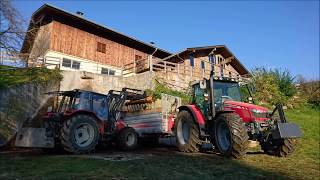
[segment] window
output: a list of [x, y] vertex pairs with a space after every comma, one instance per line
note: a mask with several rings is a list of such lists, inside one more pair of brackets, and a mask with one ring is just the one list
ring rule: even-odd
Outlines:
[[75, 69], [80, 69], [80, 62], [74, 61], [72, 61], [72, 68]]
[[107, 68], [102, 68], [101, 70], [101, 74], [104, 74], [114, 76], [115, 75], [115, 71]]
[[135, 60], [141, 60], [142, 58], [143, 57], [139, 55], [135, 55]]
[[202, 59], [201, 64], [201, 69], [205, 69], [205, 63]]
[[190, 66], [194, 67], [194, 57], [192, 56], [189, 57], [190, 62]]
[[80, 62], [65, 58], [63, 58], [62, 65], [64, 67], [66, 67], [74, 69], [80, 69]]
[[106, 53], [106, 44], [99, 42], [97, 42], [97, 51], [102, 53]]
[[69, 59], [63, 58], [62, 65], [64, 67], [71, 67], [71, 60]]
[[108, 69], [106, 68], [102, 68], [101, 70], [101, 74], [107, 74], [108, 76]]
[[217, 63], [215, 61], [215, 56], [211, 54], [212, 55], [209, 55], [208, 59], [209, 57], [209, 62], [213, 64]]
[[115, 75], [115, 71], [113, 70], [109, 70], [109, 75], [115, 76], [113, 75]]

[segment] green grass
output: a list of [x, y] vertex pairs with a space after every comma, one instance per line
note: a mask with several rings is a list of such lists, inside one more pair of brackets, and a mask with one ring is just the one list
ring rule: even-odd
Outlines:
[[8, 66], [0, 65], [0, 89], [15, 85], [28, 83], [31, 82], [45, 82], [51, 80], [60, 80], [62, 79], [62, 75], [61, 75], [59, 70], [57, 69], [51, 70], [43, 67], [31, 68], [17, 68]]
[[[319, 115], [320, 111], [306, 107], [295, 110], [288, 110], [286, 113], [289, 120], [299, 124], [303, 132], [303, 136], [299, 141], [296, 152], [291, 156], [287, 158], [279, 158], [263, 154], [259, 148], [254, 149], [246, 158], [242, 160], [226, 159], [214, 154], [183, 154], [170, 149], [164, 153], [152, 153], [152, 155], [146, 155], [145, 159], [117, 162], [104, 160], [83, 158], [83, 156], [73, 157], [66, 155], [34, 155], [32, 156], [0, 155], [0, 179], [105, 179], [211, 179], [215, 178], [224, 179], [319, 179], [320, 175], [319, 158]], [[150, 154], [147, 150], [145, 153]]]

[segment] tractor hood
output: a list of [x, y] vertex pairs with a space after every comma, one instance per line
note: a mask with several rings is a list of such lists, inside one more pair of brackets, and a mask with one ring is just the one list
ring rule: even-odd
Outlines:
[[232, 110], [236, 112], [242, 118], [244, 122], [251, 122], [255, 120], [256, 121], [266, 121], [268, 118], [268, 113], [269, 113], [267, 108], [260, 106], [248, 103], [233, 101], [228, 100], [224, 102], [224, 106], [225, 110]]
[[240, 102], [236, 101], [232, 101], [228, 100], [224, 102], [225, 106], [238, 106], [246, 108], [249, 110], [257, 110], [263, 112], [268, 112], [268, 109], [264, 107], [248, 103]]

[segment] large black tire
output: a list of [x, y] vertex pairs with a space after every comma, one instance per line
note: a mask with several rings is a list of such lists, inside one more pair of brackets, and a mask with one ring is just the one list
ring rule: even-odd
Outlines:
[[134, 129], [130, 127], [128, 127], [121, 130], [118, 135], [118, 146], [121, 150], [128, 151], [136, 149], [138, 144], [138, 136]]
[[61, 134], [60, 136], [62, 147], [68, 152], [74, 153], [77, 154], [84, 153], [88, 153], [95, 149], [96, 145], [98, 144], [99, 138], [99, 130], [98, 125], [96, 121], [92, 116], [82, 114], [79, 114], [75, 115], [71, 118], [65, 121], [61, 130]]
[[217, 148], [222, 155], [226, 157], [243, 158], [246, 154], [248, 149], [249, 141], [249, 136], [248, 136], [246, 128], [242, 120], [237, 114], [233, 113], [225, 113], [218, 115], [218, 116], [215, 121], [214, 130], [214, 137], [212, 138], [213, 144], [215, 144]]
[[195, 152], [199, 152], [199, 151], [201, 147], [201, 141], [199, 137], [199, 128], [197, 124], [195, 122], [192, 116], [189, 112], [185, 111], [180, 111], [178, 114], [175, 124], [175, 128], [174, 130], [176, 138], [176, 143], [179, 150], [179, 151], [192, 153]]
[[267, 154], [276, 156], [281, 157], [286, 157], [290, 155], [294, 152], [296, 143], [296, 140], [294, 139], [278, 139], [276, 140], [271, 137], [273, 136], [270, 136], [267, 141], [261, 141], [260, 144], [262, 150]]

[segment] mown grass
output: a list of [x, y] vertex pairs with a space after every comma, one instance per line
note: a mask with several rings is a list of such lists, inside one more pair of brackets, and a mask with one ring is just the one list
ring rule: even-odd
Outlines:
[[280, 173], [286, 176], [296, 179], [319, 179], [320, 175], [320, 145], [319, 147], [320, 139], [320, 109], [314, 109], [308, 106], [306, 106], [298, 109], [288, 110], [286, 112], [287, 119], [291, 122], [297, 123], [300, 127], [303, 133], [303, 136], [298, 142], [295, 153], [291, 156], [287, 158], [283, 158], [273, 157], [265, 155], [254, 156], [248, 155], [244, 162], [247, 164], [270, 171], [275, 171]]
[[300, 125], [303, 132], [303, 136], [299, 141], [296, 152], [290, 157], [286, 158], [279, 158], [263, 154], [259, 148], [254, 149], [242, 160], [226, 159], [214, 154], [188, 154], [178, 153], [174, 150], [169, 150], [165, 153], [154, 153], [150, 156], [145, 156], [145, 159], [118, 162], [95, 159], [89, 159], [82, 156], [78, 157], [71, 157], [67, 155], [51, 155], [23, 156], [10, 156], [0, 155], [0, 179], [212, 179], [216, 178], [221, 179], [319, 179], [320, 175], [319, 164], [319, 110], [312, 109], [306, 107], [299, 109], [286, 111], [288, 119]]
[[46, 67], [26, 68], [19, 68], [1, 65], [0, 66], [0, 89], [15, 85], [28, 83], [31, 82], [45, 82], [51, 80], [60, 80], [62, 79], [62, 75], [61, 75], [59, 70], [57, 69], [53, 69], [53, 70], [45, 68]]

